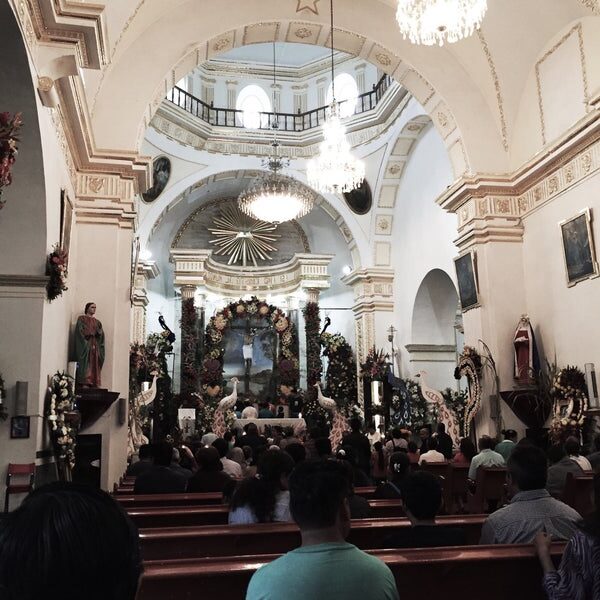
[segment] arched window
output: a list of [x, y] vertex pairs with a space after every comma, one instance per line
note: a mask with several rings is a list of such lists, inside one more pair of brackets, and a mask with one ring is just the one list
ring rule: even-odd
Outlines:
[[[348, 117], [354, 114], [357, 104], [359, 92], [355, 79], [349, 74], [345, 73], [341, 73], [335, 77], [335, 93], [336, 99], [340, 104], [340, 113], [342, 117]], [[332, 91], [332, 87], [330, 84], [327, 96], [327, 101], [329, 105], [333, 99]]]
[[260, 115], [261, 112], [266, 113], [271, 111], [271, 102], [266, 92], [260, 87], [256, 85], [248, 85], [241, 90], [238, 96], [236, 104], [236, 109], [242, 111], [242, 123], [244, 127], [251, 129], [256, 129], [260, 127], [267, 127], [269, 120], [266, 115]]

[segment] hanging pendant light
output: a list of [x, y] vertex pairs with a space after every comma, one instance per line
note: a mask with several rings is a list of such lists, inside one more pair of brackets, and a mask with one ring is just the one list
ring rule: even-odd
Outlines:
[[445, 42], [452, 43], [469, 36], [480, 27], [487, 10], [487, 0], [398, 0], [396, 18], [404, 39], [408, 38], [413, 44], [432, 45], [437, 44], [441, 47]]
[[319, 154], [308, 162], [307, 177], [310, 185], [324, 193], [342, 193], [351, 191], [360, 186], [364, 178], [365, 172], [364, 163], [351, 155], [349, 143], [346, 136], [346, 130], [341, 121], [339, 105], [335, 97], [334, 40], [333, 0], [330, 0], [331, 46], [332, 102], [328, 109], [323, 127], [323, 141], [319, 146]]
[[239, 208], [246, 214], [259, 220], [277, 224], [299, 218], [309, 213], [314, 205], [314, 196], [310, 191], [293, 178], [280, 174], [281, 170], [289, 165], [289, 159], [279, 157], [279, 144], [277, 140], [278, 122], [278, 113], [276, 109], [276, 67], [275, 44], [273, 42], [273, 119], [270, 126], [273, 131], [272, 156], [263, 165], [269, 172], [256, 178], [247, 189], [242, 192], [238, 199]]

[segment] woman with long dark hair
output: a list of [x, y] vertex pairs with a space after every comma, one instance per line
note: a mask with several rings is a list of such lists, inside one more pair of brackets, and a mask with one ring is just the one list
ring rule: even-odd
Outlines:
[[376, 486], [386, 481], [386, 457], [384, 453], [383, 443], [380, 440], [374, 443], [371, 455], [371, 474]]
[[549, 600], [600, 600], [600, 474], [596, 474], [594, 480], [595, 510], [589, 517], [582, 522], [579, 529], [567, 544], [558, 570], [555, 569], [550, 553], [551, 538], [544, 532], [539, 532], [534, 541], [538, 555], [544, 571], [544, 588]]
[[468, 438], [462, 438], [460, 442], [459, 452], [454, 456], [453, 461], [454, 463], [465, 464], [470, 464], [472, 459], [477, 453], [476, 447], [472, 441]]
[[378, 486], [374, 493], [373, 497], [377, 499], [400, 499], [402, 496], [401, 488], [404, 480], [409, 470], [410, 463], [409, 458], [407, 453], [403, 451], [399, 451], [393, 453], [390, 457], [388, 465], [388, 477], [386, 482]]
[[248, 524], [260, 522], [291, 521], [289, 506], [288, 477], [294, 467], [294, 461], [285, 451], [277, 450], [268, 450], [260, 458], [258, 463], [257, 476], [243, 480], [234, 494], [230, 505], [229, 524]]

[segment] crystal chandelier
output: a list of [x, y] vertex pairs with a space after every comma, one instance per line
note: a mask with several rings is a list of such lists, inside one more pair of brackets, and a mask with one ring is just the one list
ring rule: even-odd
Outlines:
[[333, 0], [330, 0], [331, 38], [331, 66], [332, 88], [332, 103], [329, 107], [323, 127], [323, 134], [324, 138], [319, 147], [319, 154], [308, 163], [307, 174], [309, 185], [324, 193], [333, 193], [348, 192], [360, 186], [364, 178], [365, 170], [364, 163], [353, 157], [350, 151], [350, 145], [346, 137], [346, 131], [341, 121], [339, 106], [335, 98], [334, 48], [333, 39], [334, 34], [333, 17]]
[[433, 45], [437, 44], [441, 46], [446, 42], [452, 43], [469, 36], [480, 27], [487, 10], [487, 0], [398, 0], [398, 4], [396, 16], [400, 30], [404, 38], [409, 38], [413, 44]]
[[278, 120], [275, 104], [276, 77], [275, 44], [273, 42], [273, 107], [274, 111], [271, 127], [274, 133], [274, 138], [272, 143], [273, 155], [263, 165], [269, 172], [258, 177], [241, 193], [238, 199], [239, 208], [246, 214], [258, 220], [276, 224], [302, 217], [309, 213], [314, 205], [314, 198], [312, 193], [293, 178], [281, 174], [278, 172], [289, 165], [289, 160], [279, 157], [278, 152], [279, 144], [277, 140]]

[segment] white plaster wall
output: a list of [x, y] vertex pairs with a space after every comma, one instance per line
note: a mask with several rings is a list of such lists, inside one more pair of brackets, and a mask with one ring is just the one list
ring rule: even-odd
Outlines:
[[[396, 202], [391, 240], [393, 266], [395, 271], [393, 324], [398, 330], [396, 347], [400, 346], [402, 377], [413, 376], [414, 367], [409, 362], [409, 355], [403, 346], [413, 343], [412, 332], [412, 315], [417, 292], [427, 273], [433, 269], [442, 269], [455, 282], [453, 259], [457, 253], [453, 240], [456, 236], [456, 217], [443, 211], [435, 202], [436, 197], [453, 181], [452, 169], [443, 143], [438, 133], [431, 126], [416, 143], [403, 173]], [[440, 387], [454, 387], [455, 382], [448, 366], [445, 372], [431, 373], [430, 385]]]
[[524, 219], [525, 229], [523, 244], [523, 255], [527, 306], [529, 315], [535, 328], [537, 341], [546, 357], [552, 362], [555, 356], [560, 366], [575, 365], [582, 369], [585, 363], [593, 362], [600, 368], [600, 321], [598, 317], [600, 304], [600, 278], [583, 281], [572, 287], [567, 286], [559, 222], [576, 215], [582, 208], [590, 207], [595, 220], [592, 224], [598, 252], [600, 240], [600, 173], [597, 173], [572, 189], [559, 195], [551, 202]]

